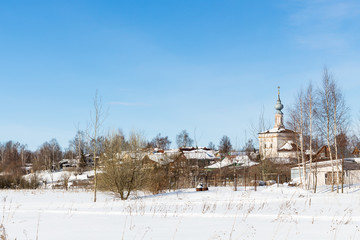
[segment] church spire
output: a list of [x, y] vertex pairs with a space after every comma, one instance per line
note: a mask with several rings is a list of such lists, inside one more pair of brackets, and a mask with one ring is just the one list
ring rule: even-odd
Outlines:
[[278, 99], [275, 105], [275, 110], [277, 110], [275, 116], [275, 128], [285, 128], [283, 122], [283, 114], [281, 110], [284, 108], [283, 104], [281, 103], [280, 94], [280, 85], [278, 88]]

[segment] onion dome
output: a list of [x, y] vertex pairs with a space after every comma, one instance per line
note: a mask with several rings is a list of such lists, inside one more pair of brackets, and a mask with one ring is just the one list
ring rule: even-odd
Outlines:
[[284, 107], [282, 103], [281, 104], [280, 95], [280, 87], [278, 87], [278, 99], [275, 105], [275, 109], [278, 111], [275, 113], [282, 114], [283, 114], [281, 111]]

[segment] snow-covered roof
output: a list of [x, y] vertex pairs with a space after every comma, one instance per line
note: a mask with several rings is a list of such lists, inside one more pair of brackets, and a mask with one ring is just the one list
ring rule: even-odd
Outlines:
[[[331, 162], [333, 162], [334, 165], [339, 164], [341, 168], [342, 163], [342, 159], [333, 159], [332, 161], [330, 160], [316, 162], [316, 167], [318, 168], [326, 166], [331, 166]], [[344, 164], [350, 166], [360, 168], [360, 158], [344, 158]], [[306, 164], [306, 168], [309, 168], [310, 166], [310, 161], [307, 161]], [[291, 168], [294, 169], [298, 168], [298, 166], [302, 167], [304, 165], [301, 163], [296, 167]], [[314, 162], [313, 165], [315, 164]]]
[[169, 150], [164, 150], [165, 153], [177, 153], [181, 152], [177, 149], [167, 149]]
[[[309, 149], [305, 151], [306, 156], [307, 155], [311, 155], [309, 154], [311, 153]], [[316, 154], [313, 150], [312, 152], [312, 155]]]
[[286, 142], [283, 146], [278, 149], [279, 152], [289, 152], [289, 151], [291, 152], [299, 150], [297, 146], [293, 141], [290, 140]]
[[288, 141], [278, 150], [286, 150], [290, 151], [292, 150], [296, 150], [296, 146], [293, 141]]
[[357, 163], [360, 163], [360, 158], [344, 158], [345, 161], [353, 161]]
[[292, 147], [293, 142], [291, 141], [289, 141], [285, 143], [280, 149], [281, 150], [293, 150], [293, 145]]
[[250, 160], [250, 159], [246, 154], [245, 156], [227, 157], [226, 157], [221, 161], [211, 165], [205, 168], [212, 169], [217, 169], [229, 166], [235, 164], [238, 166], [250, 167], [259, 164], [255, 162]]
[[274, 128], [261, 132], [260, 133], [260, 134], [271, 133], [290, 133], [294, 131], [287, 129], [286, 129], [282, 127], [278, 128]]
[[169, 150], [165, 150], [164, 152], [167, 156], [171, 158], [175, 158], [179, 156], [181, 153], [178, 149], [171, 149]]
[[195, 150], [189, 151], [184, 151], [183, 153], [186, 158], [189, 159], [198, 159], [205, 160], [205, 159], [209, 160], [213, 160], [217, 158], [215, 155], [215, 152], [212, 150], [208, 150], [199, 149]]
[[162, 164], [166, 164], [171, 162], [174, 161], [170, 159], [167, 155], [168, 154], [160, 153], [152, 153], [147, 155], [149, 158], [151, 160], [158, 163]]
[[61, 159], [63, 160], [59, 161], [59, 164], [68, 163], [75, 163], [78, 161], [75, 159]]

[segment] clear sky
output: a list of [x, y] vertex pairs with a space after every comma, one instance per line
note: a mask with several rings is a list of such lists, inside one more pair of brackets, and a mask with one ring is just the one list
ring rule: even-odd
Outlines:
[[103, 127], [104, 131], [121, 128], [126, 134], [134, 129], [141, 130], [149, 140], [158, 133], [169, 136], [175, 147], [175, 136], [185, 128], [194, 139], [194, 132], [199, 146], [207, 146], [210, 140], [217, 145], [222, 135], [229, 135], [234, 146], [242, 146], [246, 138], [252, 137], [250, 127], [252, 123], [256, 124], [261, 108], [265, 107], [265, 116], [273, 125], [274, 106], [277, 95], [277, 86], [280, 85], [285, 117], [287, 106], [291, 105], [298, 90], [310, 81], [317, 85], [321, 78], [322, 70], [325, 64], [334, 75], [343, 89], [354, 118], [359, 116], [360, 62], [360, 1], [311, 0], [277, 1], [196, 1], [192, 0], [162, 1], [0, 1], [0, 142], [14, 140], [26, 144], [34, 150], [44, 142], [54, 138], [65, 148], [76, 133], [77, 125], [84, 130], [89, 121], [93, 98], [97, 89], [108, 112]]

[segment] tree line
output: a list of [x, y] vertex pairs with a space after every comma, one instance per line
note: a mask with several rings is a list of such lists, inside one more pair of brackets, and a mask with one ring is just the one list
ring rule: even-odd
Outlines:
[[[87, 131], [78, 130], [72, 140], [70, 140], [67, 148], [63, 149], [55, 138], [43, 143], [34, 151], [29, 150], [27, 145], [12, 141], [8, 141], [0, 144], [0, 172], [3, 173], [0, 178], [7, 179], [1, 182], [7, 183], [0, 186], [9, 188], [14, 187], [20, 184], [21, 178], [31, 166], [32, 171], [44, 170], [51, 171], [57, 171], [60, 169], [59, 162], [63, 159], [78, 159], [80, 170], [84, 170], [88, 167], [86, 161], [87, 156], [100, 156], [109, 155], [109, 149], [116, 149], [120, 152], [129, 151], [134, 151], [134, 148], [141, 149], [158, 149], [164, 150], [169, 149], [171, 145], [171, 141], [168, 136], [163, 136], [159, 133], [154, 138], [149, 141], [144, 138], [142, 134], [136, 133], [141, 140], [138, 144], [134, 146], [134, 133], [130, 133], [129, 138], [126, 138], [124, 133], [119, 130], [116, 134], [112, 133], [105, 136], [99, 135], [93, 139]], [[176, 143], [179, 148], [188, 147], [193, 147], [194, 141], [186, 130], [182, 130], [176, 137]], [[220, 140], [218, 147], [223, 154], [232, 150], [232, 146], [229, 137], [225, 136]], [[209, 145], [210, 148], [215, 150], [215, 145], [211, 142]], [[115, 148], [115, 143], [119, 145]]]

